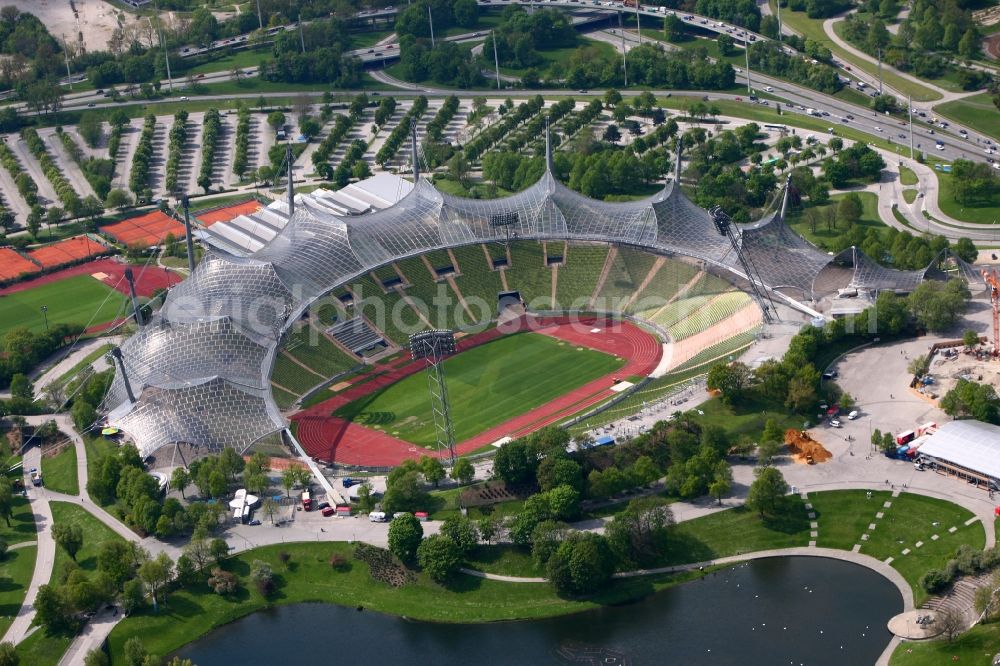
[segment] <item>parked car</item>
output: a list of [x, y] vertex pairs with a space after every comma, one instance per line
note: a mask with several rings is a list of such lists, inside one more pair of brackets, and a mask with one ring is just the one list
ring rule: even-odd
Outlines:
[[833, 419], [830, 421], [830, 425], [835, 428], [839, 428], [842, 426], [841, 422], [837, 419]]
[[323, 502], [319, 504], [318, 504], [317, 508], [320, 509], [324, 509], [330, 507], [330, 506], [329, 502]]
[[369, 514], [369, 518], [370, 522], [379, 523], [383, 523], [388, 522], [388, 518], [386, 512], [373, 512]]
[[250, 521], [249, 521], [248, 525], [253, 526], [260, 526], [262, 522], [258, 519], [254, 519]]
[[349, 488], [354, 485], [355, 485], [356, 482], [350, 477], [345, 477], [342, 482], [344, 488]]
[[857, 410], [853, 410], [847, 415], [848, 420], [856, 420], [860, 415], [859, 411]]
[[321, 510], [321, 514], [325, 517], [329, 517], [335, 514], [337, 510], [333, 507], [327, 506]]

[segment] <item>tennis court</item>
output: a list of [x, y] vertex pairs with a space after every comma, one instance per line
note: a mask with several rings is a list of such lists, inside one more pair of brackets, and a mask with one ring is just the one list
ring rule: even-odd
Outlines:
[[23, 257], [13, 249], [7, 248], [0, 248], [0, 281], [10, 280], [18, 277], [23, 274], [38, 272], [40, 267]]
[[231, 205], [196, 213], [196, 216], [199, 222], [206, 226], [210, 226], [215, 223], [229, 221], [241, 215], [248, 215], [256, 212], [263, 208], [263, 204], [257, 200], [251, 199], [251, 200]]
[[127, 245], [141, 244], [154, 245], [162, 243], [168, 234], [173, 234], [176, 239], [184, 238], [185, 232], [183, 224], [158, 210], [147, 214], [123, 220], [117, 223], [102, 227], [101, 231], [111, 236], [117, 241]]
[[84, 236], [78, 236], [32, 250], [28, 252], [29, 257], [44, 268], [52, 268], [102, 254], [108, 251], [108, 248]]

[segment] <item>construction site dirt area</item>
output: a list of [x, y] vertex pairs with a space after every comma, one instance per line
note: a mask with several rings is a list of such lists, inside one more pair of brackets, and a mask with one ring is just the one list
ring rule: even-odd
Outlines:
[[825, 462], [832, 458], [832, 454], [818, 442], [812, 439], [807, 432], [794, 429], [788, 429], [785, 434], [785, 443], [789, 448], [794, 461], [801, 464], [812, 464]]
[[918, 387], [919, 391], [930, 398], [937, 399], [944, 395], [956, 385], [959, 378], [1000, 387], [1000, 360], [993, 359], [987, 354], [966, 353], [962, 347], [957, 347], [952, 355], [947, 355], [941, 351], [935, 353], [928, 370], [928, 374], [934, 383]]

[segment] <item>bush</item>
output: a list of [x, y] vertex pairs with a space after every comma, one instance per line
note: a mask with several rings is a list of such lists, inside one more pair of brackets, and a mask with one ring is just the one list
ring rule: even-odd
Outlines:
[[933, 594], [943, 590], [950, 585], [951, 580], [944, 571], [937, 569], [932, 569], [923, 575], [919, 581], [919, 585], [927, 592]]
[[329, 563], [332, 569], [339, 571], [343, 571], [349, 568], [349, 562], [347, 558], [338, 553], [332, 553], [329, 559]]

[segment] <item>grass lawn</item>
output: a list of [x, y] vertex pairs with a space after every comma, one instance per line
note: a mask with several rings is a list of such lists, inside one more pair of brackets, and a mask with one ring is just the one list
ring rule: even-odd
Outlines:
[[[580, 37], [577, 46], [539, 50], [538, 54], [542, 61], [533, 68], [544, 78], [551, 76], [561, 78], [565, 73], [565, 69], [571, 57], [581, 48], [593, 48], [602, 58], [621, 59], [616, 50], [611, 44], [587, 38]], [[531, 68], [515, 68], [500, 66], [501, 74], [521, 77]]]
[[955, 219], [967, 222], [983, 224], [993, 224], [1000, 219], [1000, 188], [993, 190], [991, 200], [973, 205], [960, 204], [955, 200], [952, 187], [954, 175], [934, 169], [939, 183], [939, 206], [945, 214]]
[[380, 41], [384, 39], [395, 31], [390, 30], [380, 30], [382, 31], [356, 32], [349, 33], [350, 43], [352, 49], [365, 48], [373, 46]]
[[890, 666], [940, 666], [944, 664], [989, 664], [1000, 647], [1000, 623], [977, 625], [951, 642], [944, 640], [905, 642], [898, 646], [893, 653], [890, 660]]
[[917, 191], [912, 189], [908, 189], [903, 191], [903, 198], [906, 203], [911, 204], [915, 200], [917, 195]]
[[[83, 545], [76, 556], [76, 562], [82, 570], [90, 572], [96, 571], [98, 553], [105, 542], [124, 539], [80, 506], [71, 503], [54, 501], [50, 503], [54, 523], [67, 523], [79, 525], [84, 533]], [[54, 575], [58, 576], [61, 571], [71, 560], [67, 552], [57, 545], [53, 571]]]
[[902, 185], [907, 186], [918, 185], [918, 179], [914, 171], [906, 167], [900, 167], [900, 180]]
[[876, 513], [882, 510], [883, 503], [892, 496], [889, 491], [876, 491], [872, 493], [872, 499], [867, 499], [865, 490], [845, 490], [810, 493], [809, 499], [814, 508], [817, 518], [819, 536], [817, 540], [817, 547], [851, 550], [855, 544], [861, 543], [861, 535], [867, 531], [868, 525], [876, 520]]
[[0, 335], [18, 327], [26, 327], [36, 332], [45, 331], [45, 323], [40, 309], [43, 305], [48, 307], [47, 317], [49, 325], [60, 323], [73, 323], [95, 325], [111, 321], [121, 313], [127, 302], [124, 295], [88, 275], [80, 275], [7, 295], [0, 299]]
[[85, 435], [84, 439], [87, 456], [87, 462], [88, 478], [93, 478], [99, 473], [100, 467], [103, 462], [104, 457], [110, 453], [115, 447], [111, 441], [103, 437], [86, 437]]
[[495, 574], [524, 577], [545, 577], [544, 568], [537, 567], [529, 550], [506, 545], [480, 545], [466, 557], [466, 561], [469, 568]]
[[787, 496], [782, 499], [784, 506], [775, 518], [760, 519], [759, 514], [744, 507], [739, 507], [700, 517], [671, 527], [666, 548], [661, 552], [657, 566], [665, 566], [698, 562], [721, 557], [764, 550], [793, 547], [807, 546], [809, 541], [809, 521], [802, 499], [797, 496]]
[[[808, 222], [803, 210], [796, 210], [789, 214], [787, 222], [789, 226], [801, 236], [821, 249], [832, 251], [841, 249], [836, 240], [844, 233], [845, 229], [839, 228], [829, 229], [823, 221], [819, 222], [814, 230]], [[888, 227], [881, 221], [877, 211], [878, 199], [877, 194], [870, 192], [857, 192], [862, 202], [862, 214], [857, 224], [862, 227], [874, 229], [880, 232], [888, 231]], [[823, 212], [829, 207], [838, 205], [844, 194], [830, 196], [830, 203], [815, 207], [818, 211]], [[819, 219], [824, 221], [822, 214]]]
[[255, 49], [242, 49], [234, 51], [221, 58], [200, 64], [190, 69], [185, 73], [195, 75], [204, 73], [223, 72], [228, 72], [235, 67], [245, 69], [259, 66], [262, 60], [273, 60], [273, 50], [268, 46], [263, 46]]
[[[919, 606], [927, 596], [917, 584], [921, 576], [932, 568], [942, 568], [961, 544], [968, 544], [977, 550], [983, 550], [985, 543], [985, 533], [981, 524], [977, 523], [967, 527], [963, 523], [973, 516], [971, 512], [950, 502], [908, 493], [904, 493], [894, 499], [868, 540], [862, 544], [861, 552], [881, 560], [893, 557], [891, 565], [901, 573], [914, 589], [915, 603]], [[950, 527], [957, 527], [957, 532], [949, 533]], [[915, 544], [919, 541], [924, 543], [918, 549]], [[911, 551], [905, 555], [901, 554], [905, 548]], [[931, 540], [934, 534], [940, 537], [936, 540]]]
[[0, 586], [0, 635], [5, 634], [10, 625], [17, 614], [24, 600], [33, 573], [37, 552], [37, 546], [29, 546], [8, 551], [0, 563], [0, 578], [3, 582]]
[[16, 650], [19, 657], [19, 666], [56, 666], [68, 648], [72, 640], [70, 636], [56, 635], [49, 635], [44, 629], [40, 629], [17, 645]]
[[[561, 340], [536, 333], [523, 333], [502, 337], [448, 359], [443, 364], [449, 394], [456, 441], [462, 441], [566, 393], [592, 380], [614, 372], [624, 364], [624, 360], [589, 349], [579, 349]], [[418, 372], [378, 392], [355, 401], [337, 410], [336, 415], [386, 432], [416, 444], [431, 445], [436, 439], [430, 408], [425, 376]]]
[[742, 435], [757, 437], [763, 431], [765, 423], [768, 419], [774, 419], [783, 430], [789, 428], [801, 428], [804, 420], [800, 415], [791, 414], [781, 404], [763, 400], [755, 397], [749, 397], [737, 406], [729, 406], [719, 398], [712, 398], [698, 407], [705, 414], [692, 417], [703, 426], [718, 425], [725, 429], [732, 439]]
[[985, 92], [935, 106], [933, 110], [941, 115], [1000, 141], [1000, 113], [995, 106], [989, 93]]
[[[877, 76], [877, 65], [843, 50], [828, 37], [823, 28], [822, 20], [811, 19], [803, 12], [786, 11], [782, 15], [782, 23], [807, 38], [820, 43], [830, 49], [835, 56], [853, 67], [858, 68], [872, 76]], [[915, 101], [933, 101], [941, 98], [940, 94], [924, 86], [919, 85], [901, 77], [895, 73], [883, 67], [883, 82], [903, 93], [910, 94]], [[769, 0], [773, 14], [776, 11], [776, 0]]]
[[[562, 615], [635, 599], [671, 585], [698, 577], [696, 573], [616, 581], [603, 593], [584, 602], [559, 598], [549, 584], [512, 584], [460, 575], [448, 588], [434, 583], [419, 573], [414, 582], [399, 588], [372, 581], [366, 564], [351, 558], [352, 547], [345, 542], [330, 543], [301, 543], [263, 547], [227, 560], [223, 566], [245, 580], [249, 576], [250, 561], [257, 559], [270, 563], [275, 573], [277, 591], [269, 603], [273, 605], [312, 601], [332, 603], [401, 615], [417, 620], [452, 622], [480, 622]], [[116, 626], [108, 639], [114, 663], [122, 658], [124, 644], [131, 636], [140, 636], [150, 652], [164, 656], [217, 627], [269, 605], [245, 581], [238, 591], [228, 599], [212, 593], [206, 585], [172, 593], [157, 616], [149, 609], [135, 613]], [[327, 563], [333, 552], [349, 557], [350, 569], [339, 572], [333, 571]], [[291, 555], [289, 570], [279, 562], [278, 553], [283, 550]]]
[[28, 500], [20, 495], [15, 495], [13, 499], [12, 514], [9, 527], [5, 521], [0, 521], [0, 538], [10, 544], [36, 540], [36, 529], [32, 512]]
[[77, 457], [75, 447], [70, 441], [56, 456], [42, 456], [42, 470], [45, 487], [51, 490], [66, 494], [75, 495], [79, 493], [79, 485], [77, 473]]

